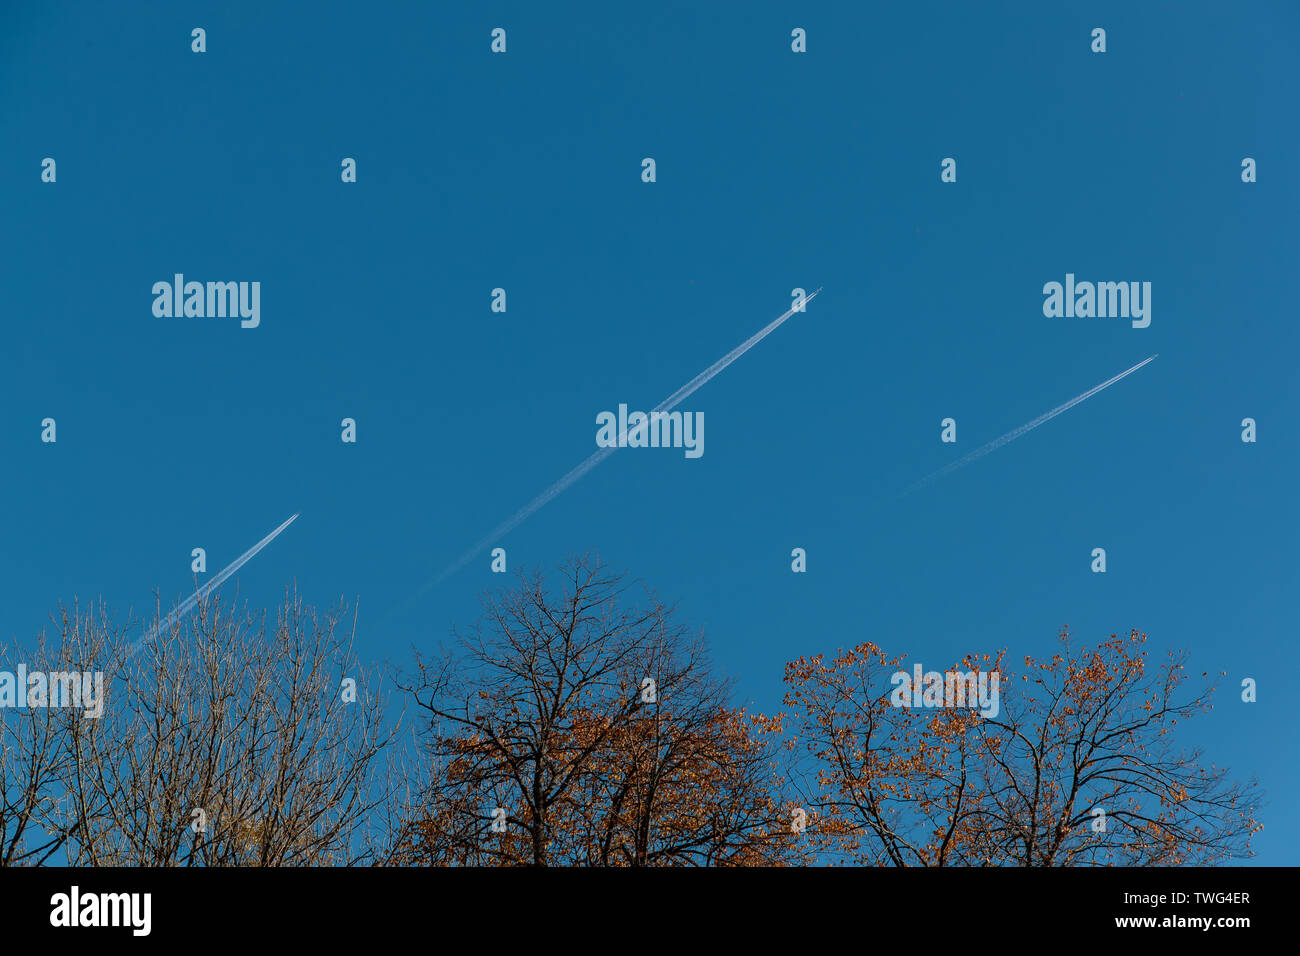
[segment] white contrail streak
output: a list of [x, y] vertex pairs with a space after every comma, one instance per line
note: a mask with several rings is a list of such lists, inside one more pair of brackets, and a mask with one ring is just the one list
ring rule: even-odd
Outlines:
[[[434, 586], [463, 567], [487, 546], [503, 537], [585, 475], [613, 453], [618, 447], [604, 447], [595, 452], [522, 508], [467, 551], [435, 579]], [[654, 408], [651, 412], [668, 412], [765, 338], [794, 314], [797, 310], [794, 306], [697, 375]], [[821, 291], [821, 287], [803, 298], [804, 303], [810, 301]]]
[[162, 621], [156, 630], [143, 636], [134, 643], [132, 650], [136, 649], [145, 641], [165, 632], [178, 619], [184, 616], [208, 594], [227, 579], [285, 530], [300, 515], [296, 513], [289, 518], [202, 586], [190, 597], [183, 602]]
[[910, 486], [905, 493], [909, 493], [961, 467], [994, 451], [1071, 408], [1134, 372], [1158, 357], [1158, 352], [1143, 361], [1011, 431], [977, 449], [960, 459], [947, 465]]

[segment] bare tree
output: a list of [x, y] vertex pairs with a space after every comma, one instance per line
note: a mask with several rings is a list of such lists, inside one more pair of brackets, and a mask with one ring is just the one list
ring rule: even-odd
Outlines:
[[64, 612], [60, 621], [63, 638], [84, 666], [104, 671], [111, 678], [108, 707], [100, 720], [82, 720], [68, 714], [64, 729], [68, 757], [60, 763], [62, 786], [71, 801], [75, 820], [66, 849], [73, 865], [225, 865], [268, 866], [353, 863], [366, 854], [360, 834], [368, 811], [383, 804], [390, 782], [377, 775], [378, 757], [391, 742], [392, 732], [384, 729], [384, 692], [352, 656], [353, 632], [341, 627], [344, 609], [320, 616], [289, 592], [272, 625], [231, 614], [217, 601], [203, 601], [189, 618], [138, 644], [92, 617]]
[[67, 646], [50, 646], [43, 632], [32, 647], [25, 650], [16, 644], [0, 647], [0, 668], [4, 673], [0, 697], [0, 866], [39, 865], [56, 856], [64, 846], [71, 830], [69, 805], [60, 783], [67, 756], [67, 722], [62, 714], [48, 706], [26, 706], [27, 674], [71, 672]]

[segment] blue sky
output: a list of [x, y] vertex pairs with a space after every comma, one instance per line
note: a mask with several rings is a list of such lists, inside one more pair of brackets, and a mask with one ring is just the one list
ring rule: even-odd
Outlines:
[[[1139, 627], [1157, 649], [1187, 647], [1193, 670], [1226, 671], [1215, 711], [1188, 726], [1186, 740], [1267, 790], [1258, 863], [1296, 864], [1294, 711], [1297, 475], [1294, 291], [1297, 132], [1293, 117], [1299, 8], [1292, 3], [996, 4], [659, 3], [616, 10], [602, 4], [291, 4], [154, 2], [120, 6], [14, 3], [0, 13], [0, 181], [6, 346], [0, 358], [0, 637], [29, 639], [61, 600], [101, 596], [121, 612], [189, 593], [191, 547], [206, 547], [213, 573], [296, 511], [303, 517], [237, 575], [241, 598], [266, 605], [294, 580], [310, 602], [359, 601], [362, 651], [399, 662], [476, 618], [480, 591], [504, 584], [484, 556], [410, 605], [407, 600], [468, 547], [594, 450], [595, 415], [622, 402], [646, 410], [789, 307], [792, 288], [824, 286], [823, 295], [683, 404], [706, 415], [706, 454], [624, 449], [501, 541], [513, 571], [590, 550], [650, 584], [707, 633], [742, 702], [777, 710], [784, 661], [869, 640], [930, 667], [978, 650], [1047, 655], [1062, 624], [1088, 642]], [[190, 279], [261, 281], [261, 325], [153, 316], [151, 285], [180, 271]], [[1151, 281], [1152, 323], [1044, 317], [1042, 286], [1070, 272], [1090, 281]], [[1158, 351], [1160, 359], [1005, 448], [901, 500], [910, 483]], [[1241, 678], [1259, 680], [1258, 703], [1239, 703]], [[940, 420], [957, 419], [958, 445], [939, 443]], [[491, 28], [507, 29], [507, 54], [489, 53]], [[790, 572], [791, 548], [807, 548], [808, 573]], [[357, 159], [358, 182], [340, 183], [341, 158]], [[339, 441], [341, 418], [358, 421], [356, 445]], [[1240, 441], [1242, 417], [1258, 420], [1258, 443]], [[1090, 573], [1092, 548], [1107, 549], [1107, 574]], [[940, 183], [942, 158], [958, 160], [958, 182]], [[191, 28], [207, 29], [207, 53], [190, 52]], [[492, 288], [507, 289], [508, 312], [489, 311]], [[792, 28], [807, 30], [808, 53], [790, 52]], [[1240, 182], [1245, 156], [1258, 160], [1258, 183]], [[57, 444], [39, 441], [44, 417], [57, 419]], [[657, 160], [657, 183], [641, 182], [641, 158]], [[39, 180], [45, 156], [57, 160], [57, 183]], [[1096, 26], [1107, 29], [1107, 53], [1089, 50]]]

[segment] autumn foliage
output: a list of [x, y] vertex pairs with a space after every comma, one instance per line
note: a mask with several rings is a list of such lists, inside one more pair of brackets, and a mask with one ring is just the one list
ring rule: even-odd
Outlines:
[[1209, 709], [1210, 687], [1184, 698], [1185, 657], [1175, 653], [1157, 667], [1150, 664], [1143, 633], [1111, 638], [1094, 648], [1075, 650], [1067, 630], [1060, 633], [1058, 651], [1043, 662], [1027, 656], [1019, 676], [1002, 670], [1002, 656], [965, 659], [957, 669], [1003, 671], [1001, 714], [987, 719], [968, 709], [914, 709], [890, 705], [889, 677], [905, 665], [867, 642], [826, 661], [821, 655], [788, 664], [786, 705], [795, 709], [798, 744], [811, 766], [808, 800], [819, 809], [816, 833], [829, 857], [859, 863], [904, 866], [985, 865], [1049, 866], [1206, 864], [1249, 853], [1249, 837], [1259, 829], [1251, 801], [1253, 786], [1230, 785], [1223, 770], [1204, 766], [1201, 752], [1177, 747], [1173, 732], [1182, 720]]
[[563, 569], [561, 592], [553, 593], [540, 575], [524, 579], [518, 588], [485, 598], [483, 623], [436, 661], [419, 660], [418, 678], [408, 686], [425, 717], [422, 738], [429, 773], [402, 834], [395, 861], [422, 864], [647, 866], [839, 863], [901, 866], [1206, 864], [1249, 853], [1253, 786], [1239, 787], [1172, 739], [1179, 722], [1209, 707], [1210, 687], [1186, 697], [1181, 655], [1153, 667], [1138, 632], [1077, 651], [1064, 630], [1049, 660], [1026, 659], [1019, 675], [1006, 671], [1003, 654], [966, 657], [954, 670], [1000, 677], [1001, 705], [995, 715], [964, 706], [913, 709], [890, 702], [891, 677], [906, 666], [872, 643], [787, 664], [785, 713], [770, 717], [730, 708], [727, 683], [714, 678], [704, 642], [675, 623], [675, 613], [649, 595], [636, 604], [624, 582], [595, 561], [579, 560]]
[[790, 809], [783, 804], [781, 722], [729, 707], [727, 683], [714, 678], [703, 640], [673, 623], [673, 612], [647, 593], [640, 604], [626, 600], [628, 587], [596, 561], [578, 560], [564, 569], [562, 593], [550, 594], [542, 577], [527, 578], [518, 590], [486, 598], [484, 622], [436, 662], [419, 660], [417, 677], [408, 687], [427, 719], [423, 740], [430, 763], [428, 779], [396, 857], [401, 863], [641, 866], [778, 864], [806, 860], [811, 847], [789, 829]]
[[894, 689], [906, 661], [869, 642], [787, 663], [783, 713], [764, 715], [737, 706], [700, 633], [689, 631], [672, 608], [592, 559], [577, 559], [549, 580], [537, 573], [485, 596], [480, 620], [435, 654], [420, 654], [397, 683], [406, 712], [387, 706], [384, 682], [357, 662], [343, 609], [317, 616], [293, 592], [269, 625], [211, 602], [141, 647], [105, 613], [64, 612], [35, 656], [0, 646], [0, 666], [18, 659], [51, 670], [108, 673], [110, 709], [98, 720], [67, 709], [0, 709], [0, 865], [296, 866], [365, 864], [423, 866], [1067, 866], [1211, 864], [1249, 855], [1258, 797], [1254, 783], [1236, 783], [1187, 742], [1185, 720], [1210, 709], [1211, 686], [1192, 689], [1182, 653], [1155, 660], [1140, 632], [1079, 648], [1064, 630], [1051, 656], [1009, 665], [1006, 652], [968, 656], [951, 669], [972, 679], [997, 677], [998, 707], [898, 696]]

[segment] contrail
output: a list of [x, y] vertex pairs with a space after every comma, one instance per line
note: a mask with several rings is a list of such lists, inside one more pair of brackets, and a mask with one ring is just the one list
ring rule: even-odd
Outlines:
[[1011, 431], [975, 450], [964, 457], [947, 465], [910, 486], [903, 494], [908, 494], [941, 477], [994, 451], [1071, 408], [1134, 372], [1158, 357], [1157, 352], [1143, 361]]
[[146, 633], [132, 645], [131, 650], [135, 650], [146, 641], [166, 631], [175, 621], [189, 612], [198, 602], [232, 575], [287, 528], [300, 515], [296, 513], [288, 519], [202, 586], [190, 597], [183, 602], [151, 633]]
[[[437, 584], [463, 567], [487, 546], [507, 534], [581, 478], [613, 453], [618, 447], [606, 447], [598, 450], [540, 494], [471, 548], [445, 570], [430, 584], [421, 589], [420, 593]], [[770, 334], [796, 312], [796, 307], [791, 308], [697, 375], [654, 408], [651, 413], [669, 411]], [[821, 287], [803, 298], [802, 303], [810, 301], [821, 291]]]

